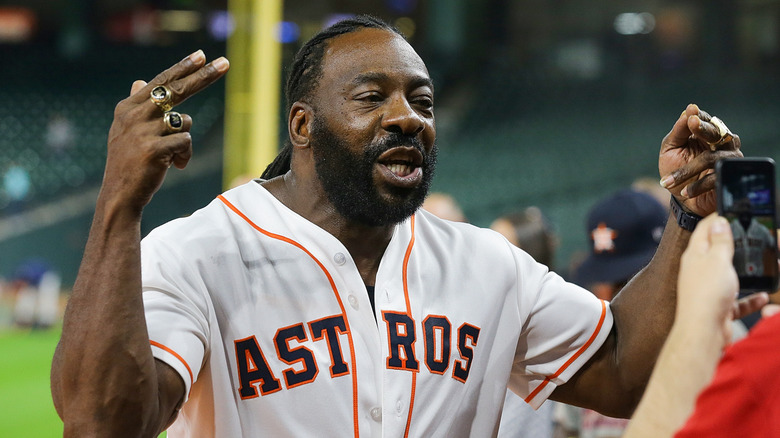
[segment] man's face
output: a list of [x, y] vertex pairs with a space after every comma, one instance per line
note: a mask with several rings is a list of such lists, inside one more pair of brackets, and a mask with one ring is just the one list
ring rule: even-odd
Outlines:
[[313, 98], [314, 120], [311, 130], [311, 145], [317, 173], [329, 200], [344, 217], [371, 226], [387, 225], [399, 222], [411, 215], [422, 204], [432, 179], [436, 157], [433, 106], [433, 87], [424, 64], [408, 43], [396, 34], [380, 29], [364, 29], [332, 39], [328, 46], [322, 65], [323, 74]]
[[[313, 126], [312, 136], [313, 142], [312, 146], [317, 174], [329, 200], [340, 214], [349, 219], [368, 226], [381, 226], [394, 224], [402, 221], [415, 212], [423, 202], [430, 186], [435, 169], [437, 148], [435, 146], [428, 154], [424, 153], [423, 146], [417, 138], [394, 134], [365, 146], [362, 154], [351, 151], [346, 141], [324, 126], [320, 119], [316, 119]], [[424, 157], [421, 167], [422, 175], [421, 181], [412, 187], [390, 186], [381, 194], [375, 182], [374, 173], [378, 158], [384, 153], [397, 147], [412, 147], [419, 151]]]

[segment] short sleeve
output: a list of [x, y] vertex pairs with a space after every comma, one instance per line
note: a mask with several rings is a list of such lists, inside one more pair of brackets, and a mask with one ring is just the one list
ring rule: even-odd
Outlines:
[[520, 312], [524, 314], [525, 320], [516, 351], [509, 387], [534, 408], [538, 408], [549, 396], [557, 386], [565, 383], [594, 355], [608, 337], [613, 324], [613, 316], [608, 302], [599, 299], [585, 289], [563, 280], [559, 275], [545, 270], [541, 273], [527, 268], [521, 270]]
[[142, 267], [143, 297], [148, 334], [154, 357], [168, 364], [180, 374], [186, 386], [185, 401], [202, 366], [208, 347], [208, 313], [202, 281], [186, 263], [185, 258], [175, 252], [172, 245], [168, 245], [153, 233], [142, 241]]

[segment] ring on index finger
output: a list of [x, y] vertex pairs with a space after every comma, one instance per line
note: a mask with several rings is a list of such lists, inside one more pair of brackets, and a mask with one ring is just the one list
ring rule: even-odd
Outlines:
[[172, 98], [172, 94], [170, 90], [162, 84], [153, 88], [150, 93], [150, 100], [163, 110], [163, 112], [167, 112], [171, 110], [173, 106], [171, 102]]
[[728, 128], [723, 121], [718, 118], [713, 116], [709, 122], [715, 126], [718, 130], [720, 137], [716, 142], [707, 142], [711, 149], [714, 150], [719, 146], [732, 140], [733, 138], [733, 134]]
[[163, 116], [163, 121], [165, 125], [169, 132], [174, 133], [180, 132], [183, 127], [183, 119], [180, 113], [173, 111], [166, 111]]

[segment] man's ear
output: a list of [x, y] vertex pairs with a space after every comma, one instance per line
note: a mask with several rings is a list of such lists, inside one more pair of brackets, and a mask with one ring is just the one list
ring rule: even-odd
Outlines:
[[311, 106], [303, 102], [298, 101], [292, 104], [288, 118], [288, 130], [291, 143], [294, 147], [305, 148], [309, 146], [311, 127], [313, 120], [313, 112]]

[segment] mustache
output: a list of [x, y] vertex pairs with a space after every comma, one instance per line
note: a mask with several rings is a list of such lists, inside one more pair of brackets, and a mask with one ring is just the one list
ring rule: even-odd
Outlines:
[[428, 156], [428, 155], [422, 142], [415, 136], [396, 133], [391, 133], [390, 135], [376, 142], [371, 143], [364, 154], [373, 161], [383, 153], [390, 149], [397, 147], [412, 147], [418, 150], [426, 161]]

